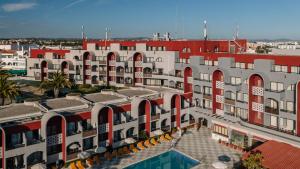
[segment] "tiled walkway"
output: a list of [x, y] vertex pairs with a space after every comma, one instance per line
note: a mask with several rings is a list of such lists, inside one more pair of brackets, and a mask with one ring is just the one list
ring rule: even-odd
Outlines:
[[[208, 169], [213, 168], [212, 165], [213, 162], [218, 161], [218, 156], [226, 156], [230, 158], [230, 161], [225, 163], [228, 165], [228, 168], [233, 168], [233, 164], [239, 161], [241, 153], [218, 143], [214, 140], [211, 139], [211, 135], [209, 130], [205, 128], [201, 128], [200, 131], [196, 131], [190, 130], [181, 137], [175, 148], [176, 149], [200, 161], [200, 165], [194, 168], [204, 169]], [[136, 162], [152, 156], [157, 155], [169, 149], [170, 147], [170, 143], [164, 143], [145, 150], [138, 153], [117, 159], [111, 162], [106, 161], [102, 166], [97, 168], [117, 169], [122, 168]]]

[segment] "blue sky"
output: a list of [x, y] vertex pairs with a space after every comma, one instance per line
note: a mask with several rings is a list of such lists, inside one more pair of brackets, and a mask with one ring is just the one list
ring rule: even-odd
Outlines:
[[300, 39], [300, 0], [0, 0], [0, 38], [11, 37], [81, 37], [81, 24], [85, 25], [88, 38], [103, 38], [105, 33], [105, 27], [112, 27], [112, 37], [150, 37], [153, 32], [171, 32], [172, 37], [185, 38], [202, 38], [202, 33], [203, 21], [207, 19], [208, 25], [208, 32], [209, 38], [232, 38], [236, 25], [239, 25], [240, 31], [240, 37], [251, 39], [260, 38], [266, 38], [270, 39], [279, 38], [283, 38]]

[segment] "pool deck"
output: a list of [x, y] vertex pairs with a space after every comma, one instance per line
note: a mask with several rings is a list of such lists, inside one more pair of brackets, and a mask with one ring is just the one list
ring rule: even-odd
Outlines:
[[[218, 156], [226, 156], [230, 158], [230, 162], [225, 162], [229, 168], [233, 168], [234, 164], [238, 162], [241, 156], [241, 152], [236, 151], [218, 143], [217, 141], [211, 139], [211, 132], [206, 128], [201, 128], [198, 132], [192, 129], [188, 130], [180, 139], [176, 145], [175, 149], [185, 154], [190, 156], [195, 159], [200, 161], [200, 164], [192, 169], [213, 169], [212, 163], [218, 161]], [[101, 166], [94, 168], [100, 169], [98, 168], [109, 169], [120, 169], [130, 165], [137, 162], [148, 158], [162, 153], [166, 151], [170, 148], [170, 143], [163, 143], [154, 147], [141, 151], [140, 152], [109, 161], [105, 161]]]

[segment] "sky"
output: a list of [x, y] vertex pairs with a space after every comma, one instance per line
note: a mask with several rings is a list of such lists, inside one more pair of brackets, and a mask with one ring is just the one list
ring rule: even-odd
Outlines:
[[300, 0], [0, 0], [0, 38], [31, 37], [62, 38], [81, 38], [81, 25], [85, 26], [86, 34], [87, 38], [105, 38], [105, 27], [111, 27], [111, 38], [142, 37], [151, 37], [154, 32], [159, 32], [163, 34], [170, 31], [172, 38], [184, 38], [201, 39], [203, 36], [203, 23], [206, 19], [208, 27], [208, 37], [211, 39], [228, 39], [232, 38], [237, 27], [239, 27], [239, 37], [250, 39], [279, 39], [283, 38], [292, 39], [300, 39]]

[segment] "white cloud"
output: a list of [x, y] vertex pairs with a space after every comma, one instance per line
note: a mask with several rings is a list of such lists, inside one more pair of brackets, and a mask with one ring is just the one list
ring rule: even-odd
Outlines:
[[66, 5], [63, 9], [69, 8], [79, 3], [86, 1], [87, 0], [74, 0], [74, 1]]
[[36, 3], [9, 3], [5, 4], [1, 6], [4, 11], [9, 12], [13, 12], [23, 10], [30, 9], [37, 5]]

